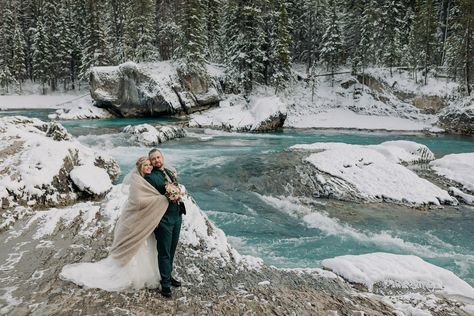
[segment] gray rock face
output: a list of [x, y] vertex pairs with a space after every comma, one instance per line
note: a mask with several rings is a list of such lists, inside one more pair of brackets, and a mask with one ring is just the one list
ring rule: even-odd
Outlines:
[[[456, 108], [449, 109], [439, 117], [439, 125], [447, 131], [454, 133], [469, 135], [474, 135], [474, 105], [466, 107]], [[471, 102], [473, 101], [471, 98]]]
[[114, 67], [94, 67], [91, 72], [90, 79], [90, 91], [96, 106], [105, 108], [117, 116], [126, 117], [144, 117], [186, 113], [204, 109], [217, 105], [221, 99], [216, 80], [207, 79], [194, 75], [180, 77], [175, 67], [168, 62], [164, 62], [149, 64], [137, 64], [128, 62]]
[[421, 110], [425, 113], [434, 114], [439, 113], [445, 106], [446, 108], [446, 103], [444, 99], [438, 96], [427, 96], [421, 95], [423, 96], [416, 96], [413, 100], [413, 105]]
[[283, 126], [287, 116], [287, 112], [278, 111], [269, 117], [265, 120], [259, 123], [252, 131], [255, 132], [264, 132], [273, 131], [279, 129], [281, 129]]

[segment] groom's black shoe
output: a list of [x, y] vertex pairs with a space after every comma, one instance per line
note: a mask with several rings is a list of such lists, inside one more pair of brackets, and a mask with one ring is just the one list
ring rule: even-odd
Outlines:
[[177, 280], [172, 277], [171, 280], [171, 285], [175, 287], [179, 287], [181, 286], [181, 282]]
[[170, 287], [163, 287], [161, 290], [161, 295], [166, 298], [170, 298], [172, 297], [172, 293]]

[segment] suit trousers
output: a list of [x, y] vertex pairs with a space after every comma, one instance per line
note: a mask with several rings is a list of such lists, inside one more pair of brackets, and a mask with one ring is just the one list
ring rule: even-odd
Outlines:
[[179, 238], [182, 221], [182, 217], [179, 211], [179, 207], [169, 207], [163, 216], [159, 224], [155, 229], [154, 232], [157, 243], [158, 262], [161, 278], [161, 287], [171, 287], [171, 277], [173, 269], [173, 262], [175, 253]]

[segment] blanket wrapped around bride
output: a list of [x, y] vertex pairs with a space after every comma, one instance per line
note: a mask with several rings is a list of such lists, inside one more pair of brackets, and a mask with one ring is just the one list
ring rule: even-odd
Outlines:
[[124, 185], [130, 184], [128, 199], [122, 210], [114, 231], [114, 239], [108, 258], [92, 263], [88, 262], [65, 265], [60, 274], [60, 278], [88, 288], [99, 288], [109, 291], [120, 291], [129, 289], [156, 288], [159, 284], [160, 276], [157, 259], [156, 241], [153, 231], [160, 221], [168, 206], [168, 199], [160, 193], [140, 175], [134, 171], [124, 181]]

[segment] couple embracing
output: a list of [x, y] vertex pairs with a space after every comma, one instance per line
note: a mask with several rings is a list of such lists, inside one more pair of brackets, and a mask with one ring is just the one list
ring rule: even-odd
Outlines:
[[91, 288], [99, 288], [110, 291], [118, 291], [130, 289], [155, 288], [161, 283], [161, 294], [168, 298], [172, 296], [171, 286], [179, 287], [182, 283], [172, 277], [173, 267], [173, 261], [179, 237], [183, 215], [186, 211], [182, 198], [184, 194], [183, 188], [178, 185], [176, 171], [165, 168], [163, 154], [156, 148], [150, 151], [148, 157], [140, 157], [136, 163], [137, 170], [130, 173], [124, 181], [124, 185], [129, 184], [128, 200], [123, 207], [115, 228], [113, 243], [107, 258], [94, 263], [78, 263], [65, 266], [60, 275], [61, 279], [71, 281], [79, 285]]

